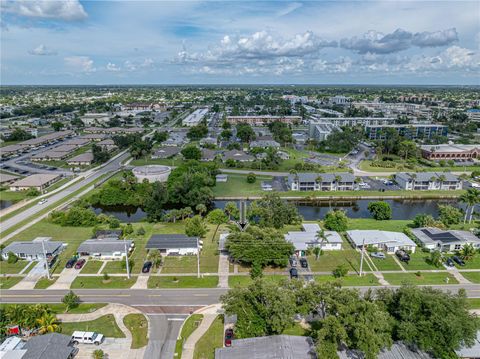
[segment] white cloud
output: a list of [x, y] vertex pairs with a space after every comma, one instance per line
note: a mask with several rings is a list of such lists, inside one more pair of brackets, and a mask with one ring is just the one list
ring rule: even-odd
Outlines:
[[116, 64], [112, 63], [109, 62], [106, 67], [106, 70], [112, 72], [117, 72], [121, 71], [120, 66], [119, 68]]
[[124, 66], [127, 70], [132, 72], [135, 71], [150, 69], [154, 67], [154, 63], [153, 59], [149, 58], [146, 58], [141, 61], [135, 61], [127, 60], [124, 62]]
[[1, 7], [4, 11], [22, 16], [34, 18], [55, 19], [70, 21], [84, 20], [88, 16], [81, 3], [77, 0], [16, 0], [14, 1], [2, 1]]
[[456, 46], [451, 46], [438, 54], [433, 56], [414, 56], [405, 66], [406, 69], [413, 72], [429, 72], [438, 71], [436, 72], [453, 71], [476, 72], [480, 71], [480, 54], [469, 49]]
[[94, 65], [93, 59], [92, 61], [88, 56], [71, 56], [69, 57], [65, 57], [64, 59], [65, 63], [68, 67], [74, 71], [79, 72], [88, 73], [95, 72], [96, 68], [92, 65]]
[[44, 44], [40, 44], [39, 46], [29, 51], [29, 54], [33, 55], [42, 56], [52, 56], [57, 55], [57, 52], [51, 49], [47, 48]]
[[432, 47], [443, 46], [451, 44], [458, 41], [458, 36], [457, 32], [455, 28], [451, 28], [449, 29], [432, 32], [423, 32], [414, 34], [412, 41], [413, 45], [421, 47]]

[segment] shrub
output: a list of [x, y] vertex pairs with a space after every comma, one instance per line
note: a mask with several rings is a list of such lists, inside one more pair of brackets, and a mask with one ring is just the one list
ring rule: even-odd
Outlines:
[[31, 188], [26, 191], [26, 196], [31, 197], [35, 197], [40, 195], [41, 194], [40, 191], [35, 188]]
[[141, 236], [145, 235], [146, 232], [144, 228], [143, 227], [139, 227], [141, 228], [138, 228], [137, 233], [137, 235]]
[[372, 215], [374, 219], [379, 220], [387, 220], [391, 219], [392, 215], [392, 210], [389, 204], [385, 202], [381, 201], [377, 201], [375, 202], [370, 202], [368, 205], [368, 209], [369, 211]]
[[108, 281], [110, 278], [109, 274], [105, 272], [103, 275], [103, 279], [104, 281]]
[[334, 211], [329, 211], [326, 215], [324, 221], [324, 225], [326, 229], [334, 231], [341, 232], [346, 231], [348, 227], [348, 218], [345, 212], [346, 211], [338, 210], [332, 210]]
[[247, 179], [247, 183], [255, 183], [256, 179], [256, 175], [254, 173], [250, 172], [247, 176], [246, 181]]
[[343, 264], [338, 266], [332, 271], [333, 276], [336, 278], [340, 278], [345, 277], [348, 273], [348, 268]]
[[18, 257], [12, 252], [10, 252], [12, 251], [8, 252], [8, 257], [7, 262], [10, 264], [16, 263], [18, 261]]
[[62, 299], [62, 303], [64, 303], [66, 307], [66, 311], [68, 312], [71, 309], [78, 307], [78, 306], [80, 302], [80, 298], [72, 291], [71, 291], [65, 295]]

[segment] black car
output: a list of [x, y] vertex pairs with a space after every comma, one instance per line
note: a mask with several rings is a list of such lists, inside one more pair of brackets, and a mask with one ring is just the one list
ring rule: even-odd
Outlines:
[[65, 268], [73, 268], [73, 267], [75, 264], [77, 260], [76, 258], [72, 258], [68, 260], [65, 266]]
[[290, 277], [293, 278], [298, 278], [298, 272], [296, 268], [291, 268], [290, 271]]
[[402, 250], [397, 250], [395, 253], [399, 260], [408, 263], [410, 261], [410, 257], [409, 254]]
[[454, 266], [454, 262], [451, 258], [447, 258], [445, 262], [445, 263], [448, 267], [452, 267]]
[[152, 262], [150, 261], [148, 261], [144, 263], [142, 269], [142, 273], [148, 273], [150, 270], [152, 266]]
[[453, 256], [452, 258], [454, 262], [461, 266], [464, 266], [465, 264], [465, 263], [461, 258], [457, 256]]
[[302, 268], [308, 268], [308, 262], [306, 258], [300, 258], [300, 260], [299, 261]]

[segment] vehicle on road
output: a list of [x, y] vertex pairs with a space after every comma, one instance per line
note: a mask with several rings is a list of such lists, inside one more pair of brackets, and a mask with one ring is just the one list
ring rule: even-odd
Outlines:
[[144, 263], [142, 269], [142, 273], [148, 273], [150, 270], [152, 266], [152, 262], [150, 261], [148, 261]]
[[103, 334], [95, 333], [97, 332], [92, 332], [74, 331], [72, 334], [72, 338], [73, 344], [91, 344], [100, 345], [103, 341], [104, 337]]
[[397, 250], [395, 253], [399, 260], [407, 263], [407, 265], [410, 260], [410, 258], [409, 254], [402, 250]]
[[230, 347], [232, 344], [232, 339], [234, 338], [234, 334], [233, 329], [229, 328], [225, 330], [225, 337], [224, 344], [225, 342], [225, 347]]
[[454, 262], [461, 266], [465, 266], [465, 262], [459, 257], [457, 256], [453, 256], [452, 258]]
[[290, 278], [298, 278], [298, 272], [296, 268], [291, 268], [289, 272], [290, 272]]
[[72, 258], [68, 260], [65, 266], [65, 268], [72, 268], [75, 264], [77, 260], [76, 258]]
[[289, 259], [291, 267], [295, 267], [297, 266], [297, 262], [295, 258], [293, 257], [292, 257]]
[[86, 260], [84, 259], [80, 259], [80, 261], [79, 259], [75, 265], [75, 269], [81, 269], [84, 265], [86, 262]]
[[374, 253], [370, 253], [370, 257], [380, 259], [385, 259], [386, 257], [386, 255], [384, 253], [380, 252], [372, 252]]
[[445, 262], [446, 266], [450, 267], [454, 267], [454, 262], [451, 258], [447, 258]]
[[300, 258], [300, 260], [299, 261], [302, 268], [308, 268], [308, 262], [306, 258]]
[[42, 205], [46, 203], [48, 200], [44, 198], [45, 199], [41, 199], [38, 203], [38, 205]]

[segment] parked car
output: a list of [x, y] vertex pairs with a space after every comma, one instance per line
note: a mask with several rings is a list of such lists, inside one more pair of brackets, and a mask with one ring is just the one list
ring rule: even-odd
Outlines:
[[152, 266], [152, 262], [150, 261], [148, 261], [144, 263], [142, 269], [142, 273], [148, 273], [150, 270]]
[[293, 278], [298, 278], [298, 272], [296, 268], [291, 268], [290, 271], [290, 277]]
[[41, 199], [38, 203], [38, 205], [42, 205], [48, 201], [48, 200], [44, 198], [45, 199]]
[[395, 253], [399, 260], [408, 263], [410, 261], [410, 257], [409, 254], [402, 250], [397, 250]]
[[80, 259], [80, 261], [79, 259], [75, 265], [75, 269], [81, 269], [84, 265], [86, 262], [86, 260], [84, 259]]
[[295, 267], [297, 266], [297, 262], [295, 258], [294, 257], [290, 257], [290, 259], [289, 259], [291, 267]]
[[308, 262], [306, 258], [300, 258], [300, 260], [299, 261], [302, 268], [308, 268]]
[[451, 258], [447, 258], [445, 262], [445, 263], [448, 267], [452, 267], [454, 266], [454, 262]]
[[232, 339], [234, 338], [234, 334], [233, 329], [229, 328], [225, 330], [225, 339], [224, 344], [225, 342], [225, 347], [230, 347], [232, 344]]
[[461, 266], [464, 266], [465, 264], [465, 263], [461, 258], [457, 256], [453, 256], [452, 258], [454, 262]]
[[370, 257], [380, 259], [385, 259], [386, 257], [384, 253], [380, 252], [372, 252], [374, 253], [370, 253]]
[[73, 344], [80, 344], [78, 343], [87, 344], [91, 344], [100, 345], [103, 341], [104, 337], [103, 334], [95, 333], [97, 332], [92, 332], [74, 331], [72, 334], [72, 338]]
[[76, 258], [72, 258], [68, 260], [65, 266], [65, 268], [72, 268], [75, 264], [77, 260]]

